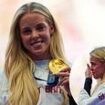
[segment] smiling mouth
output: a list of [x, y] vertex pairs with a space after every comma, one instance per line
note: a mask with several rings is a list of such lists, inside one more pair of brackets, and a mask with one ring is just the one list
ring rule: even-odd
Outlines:
[[42, 40], [40, 41], [36, 41], [31, 43], [30, 45], [35, 48], [40, 48], [43, 42]]
[[36, 41], [34, 42], [33, 42], [30, 44], [31, 46], [39, 44], [40, 44], [44, 41]]

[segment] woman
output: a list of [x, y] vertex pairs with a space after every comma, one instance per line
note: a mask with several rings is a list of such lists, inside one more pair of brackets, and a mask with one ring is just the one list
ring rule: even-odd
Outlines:
[[[63, 62], [67, 62], [63, 54], [62, 45], [62, 41], [61, 36], [58, 29], [55, 21], [53, 17], [49, 11], [46, 7], [40, 4], [35, 2], [31, 2], [24, 5], [19, 8], [16, 13], [13, 19], [12, 25], [10, 29], [10, 36], [8, 48], [6, 53], [5, 70], [6, 79], [4, 81], [3, 79], [5, 85], [2, 85], [1, 95], [0, 100], [2, 104], [17, 105], [46, 105], [50, 103], [50, 105], [67, 105], [68, 103], [69, 88], [69, 84], [68, 80], [69, 76], [70, 68], [65, 69], [59, 73], [55, 75], [52, 74], [49, 70], [48, 65], [51, 59], [59, 59], [63, 61]], [[51, 83], [55, 85], [51, 87], [49, 85], [49, 79], [50, 77], [55, 79], [54, 83]], [[62, 77], [61, 81], [55, 82], [58, 78], [56, 77]]]
[[104, 105], [105, 103], [105, 47], [100, 47], [96, 48], [92, 51], [90, 53], [90, 67], [88, 64], [88, 68], [86, 72], [86, 77], [90, 78], [91, 81], [92, 76], [97, 80], [97, 84], [94, 89], [92, 93], [89, 95], [86, 91], [85, 89], [81, 90], [79, 97], [78, 104], [79, 105]]

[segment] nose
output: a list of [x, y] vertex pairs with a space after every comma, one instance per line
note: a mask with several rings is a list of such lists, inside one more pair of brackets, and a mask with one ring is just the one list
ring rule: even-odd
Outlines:
[[92, 72], [94, 69], [94, 68], [91, 64], [90, 69]]
[[34, 29], [32, 31], [32, 35], [33, 39], [35, 36], [36, 38], [39, 37], [39, 33]]

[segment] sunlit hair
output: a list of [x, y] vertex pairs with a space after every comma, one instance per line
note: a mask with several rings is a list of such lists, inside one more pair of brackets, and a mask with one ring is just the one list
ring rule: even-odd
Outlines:
[[102, 61], [105, 61], [105, 47], [97, 47], [99, 48], [95, 48], [92, 52], [91, 50], [90, 55], [95, 57]]
[[[98, 59], [99, 59], [99, 61], [105, 62], [105, 47], [98, 47], [96, 48], [90, 52], [90, 56], [92, 56]], [[105, 83], [105, 74], [104, 72], [103, 77], [102, 79], [98, 79], [97, 82], [97, 84], [93, 92], [94, 94], [96, 87], [97, 89], [97, 86], [103, 83]]]
[[[6, 53], [5, 70], [6, 75], [8, 79], [9, 87], [9, 96], [8, 103], [11, 105], [37, 105], [38, 100], [39, 96], [39, 92], [36, 85], [36, 81], [33, 78], [32, 74], [32, 70], [35, 69], [35, 65], [32, 60], [27, 54], [25, 51], [20, 38], [19, 23], [19, 22], [21, 18], [24, 14], [29, 13], [37, 12], [45, 16], [48, 23], [53, 25], [54, 27], [54, 31], [51, 36], [51, 39], [50, 50], [52, 58], [58, 58], [64, 60], [65, 60], [65, 58], [63, 54], [63, 51], [61, 47], [62, 45], [62, 41], [61, 36], [59, 32], [56, 24], [54, 19], [48, 9], [44, 6], [38, 3], [34, 2], [30, 3], [29, 3], [22, 6], [18, 9], [13, 19], [13, 21], [10, 30], [10, 34], [9, 45]], [[65, 96], [65, 101], [67, 98], [65, 94]], [[64, 103], [65, 105], [65, 102]]]

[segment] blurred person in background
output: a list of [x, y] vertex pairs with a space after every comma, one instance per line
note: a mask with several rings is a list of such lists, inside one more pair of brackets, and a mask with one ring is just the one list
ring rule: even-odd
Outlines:
[[[90, 53], [90, 66], [88, 63], [86, 73], [85, 72], [86, 77], [86, 81], [87, 81], [89, 82], [85, 82], [85, 88], [81, 90], [80, 95], [79, 93], [78, 105], [105, 105], [105, 47], [100, 47], [96, 48], [92, 51]], [[97, 81], [97, 83], [95, 87], [91, 93], [92, 77]]]

